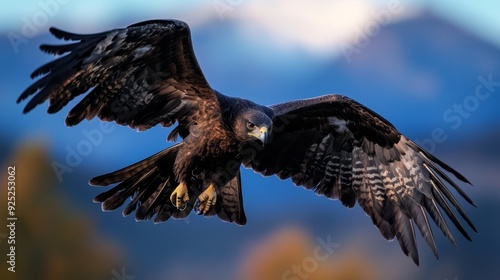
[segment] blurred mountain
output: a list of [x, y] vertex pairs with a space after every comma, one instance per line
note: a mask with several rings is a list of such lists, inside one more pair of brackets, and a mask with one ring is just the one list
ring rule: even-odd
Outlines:
[[[464, 119], [460, 129], [451, 129], [455, 122], [445, 121], [443, 114], [455, 104], [463, 104], [467, 97], [474, 95], [481, 76], [486, 78], [491, 74], [494, 81], [500, 81], [500, 50], [493, 45], [429, 12], [424, 12], [414, 18], [381, 26], [378, 34], [362, 33], [367, 42], [363, 44], [354, 42], [349, 47], [357, 52], [348, 55], [326, 56], [308, 52], [303, 49], [284, 51], [269, 42], [248, 36], [253, 35], [241, 31], [236, 20], [232, 23], [216, 21], [193, 30], [195, 50], [205, 74], [213, 87], [227, 94], [250, 98], [265, 104], [332, 93], [341, 93], [353, 98], [378, 112], [410, 136], [426, 136], [430, 134], [429, 127], [442, 126], [450, 133], [465, 134], [468, 129], [485, 129], [499, 123], [500, 114], [494, 105], [500, 103], [499, 89], [492, 93], [487, 100], [482, 101], [470, 116]], [[346, 48], [340, 44], [332, 47], [332, 53], [339, 53], [339, 49]]]

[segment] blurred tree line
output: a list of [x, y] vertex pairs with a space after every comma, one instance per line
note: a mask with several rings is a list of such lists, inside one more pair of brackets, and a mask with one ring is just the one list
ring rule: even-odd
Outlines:
[[15, 214], [17, 218], [15, 231], [16, 235], [16, 254], [15, 273], [8, 271], [9, 264], [5, 261], [10, 246], [7, 242], [8, 229], [4, 224], [0, 229], [0, 260], [0, 279], [38, 279], [42, 280], [75, 279], [113, 279], [112, 269], [119, 271], [123, 264], [117, 246], [101, 237], [90, 220], [76, 210], [67, 197], [62, 194], [62, 188], [67, 187], [58, 183], [50, 164], [50, 160], [46, 150], [42, 144], [24, 143], [17, 148], [2, 166], [0, 194], [1, 200], [0, 218], [2, 224], [7, 223], [7, 166], [16, 166], [16, 190], [15, 194], [16, 204]]

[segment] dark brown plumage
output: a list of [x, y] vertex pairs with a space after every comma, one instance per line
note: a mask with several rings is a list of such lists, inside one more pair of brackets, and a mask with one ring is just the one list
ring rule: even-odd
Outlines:
[[464, 177], [401, 134], [387, 120], [360, 104], [342, 95], [329, 95], [270, 106], [262, 106], [247, 100], [226, 96], [212, 89], [206, 81], [193, 52], [189, 29], [184, 22], [173, 20], [155, 20], [138, 23], [125, 28], [89, 35], [72, 34], [55, 28], [49, 30], [59, 39], [78, 41], [64, 45], [41, 45], [42, 50], [56, 55], [67, 54], [33, 71], [32, 78], [44, 75], [20, 95], [18, 102], [34, 95], [24, 109], [25, 113], [49, 99], [49, 113], [56, 113], [78, 95], [89, 92], [67, 115], [66, 124], [71, 126], [96, 117], [143, 131], [158, 124], [167, 127], [177, 124], [168, 137], [171, 141], [181, 136], [181, 142], [141, 161], [117, 171], [91, 179], [90, 184], [102, 186], [118, 183], [113, 188], [96, 196], [95, 201], [102, 204], [102, 210], [113, 210], [123, 205], [127, 198], [133, 198], [123, 210], [124, 216], [134, 212], [137, 220], [153, 219], [157, 222], [186, 217], [193, 209], [206, 216], [217, 215], [224, 221], [246, 224], [241, 193], [240, 164], [246, 166], [266, 176], [275, 175], [282, 179], [290, 178], [296, 184], [332, 199], [339, 199], [346, 207], [353, 207], [357, 201], [386, 239], [397, 238], [404, 253], [418, 263], [414, 224], [437, 257], [437, 250], [428, 220], [429, 216], [449, 240], [457, 246], [442, 214], [442, 210], [466, 238], [470, 238], [450, 204], [475, 232], [474, 226], [445, 184], [450, 184], [469, 204], [474, 203], [443, 170], [452, 174], [461, 181], [469, 183]]

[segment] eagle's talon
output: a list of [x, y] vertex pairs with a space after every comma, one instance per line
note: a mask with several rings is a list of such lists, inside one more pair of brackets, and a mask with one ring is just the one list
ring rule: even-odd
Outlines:
[[187, 201], [184, 203], [183, 203], [178, 207], [176, 206], [179, 211], [183, 211], [186, 210], [187, 206], [189, 202], [189, 200]]
[[217, 194], [215, 188], [211, 183], [208, 188], [201, 194], [198, 197], [197, 201], [195, 202], [194, 209], [198, 215], [204, 215], [208, 213], [215, 205], [217, 197]]
[[170, 197], [171, 202], [178, 210], [183, 211], [187, 208], [187, 205], [189, 201], [189, 197], [187, 188], [185, 183], [181, 182], [172, 193]]
[[195, 202], [193, 209], [194, 209], [197, 215], [201, 215], [202, 214], [200, 208], [200, 203], [201, 205], [200, 199], [197, 199]]

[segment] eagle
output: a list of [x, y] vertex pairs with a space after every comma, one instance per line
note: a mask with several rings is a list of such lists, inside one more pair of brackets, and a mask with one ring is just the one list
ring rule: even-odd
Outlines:
[[172, 141], [182, 138], [180, 142], [125, 168], [91, 179], [89, 184], [96, 186], [117, 185], [93, 198], [106, 211], [116, 210], [130, 199], [123, 211], [124, 216], [135, 212], [135, 219], [163, 222], [171, 218], [185, 218], [193, 209], [198, 215], [217, 216], [224, 221], [244, 226], [247, 221], [243, 206], [240, 166], [248, 167], [265, 176], [274, 175], [283, 180], [290, 178], [295, 185], [304, 187], [330, 199], [336, 199], [349, 209], [359, 204], [386, 240], [397, 239], [403, 252], [419, 265], [415, 233], [415, 225], [437, 258], [438, 252], [429, 221], [429, 216], [452, 244], [458, 246], [444, 217], [442, 211], [465, 238], [471, 240], [462, 222], [466, 222], [472, 230], [478, 232], [450, 190], [450, 185], [469, 204], [476, 206], [456, 182], [470, 183], [465, 177], [402, 134], [388, 121], [370, 109], [344, 95], [332, 94], [266, 106], [245, 99], [227, 96], [212, 88], [205, 78], [194, 54], [189, 26], [180, 20], [150, 20], [96, 34], [75, 34], [52, 27], [50, 31], [56, 38], [74, 41], [60, 45], [41, 45], [40, 50], [60, 57], [36, 69], [31, 75], [32, 79], [42, 76], [19, 96], [18, 103], [33, 95], [23, 110], [24, 114], [49, 99], [48, 113], [57, 113], [76, 96], [86, 94], [69, 112], [65, 121], [67, 127], [95, 117], [142, 131], [158, 125], [169, 127], [176, 125], [166, 139]]

